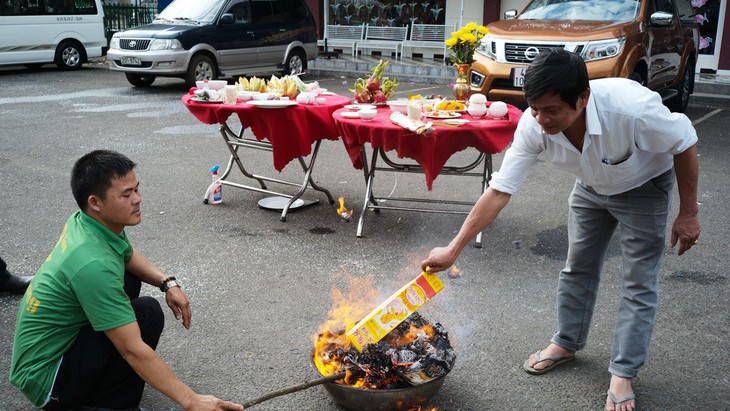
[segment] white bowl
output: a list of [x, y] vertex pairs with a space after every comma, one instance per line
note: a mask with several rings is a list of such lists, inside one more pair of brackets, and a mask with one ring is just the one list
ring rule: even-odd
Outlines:
[[[226, 84], [227, 86], [227, 81], [225, 80], [208, 80], [208, 89], [211, 90], [218, 90], [222, 89]], [[196, 81], [196, 87], [201, 90], [204, 86], [204, 81]]]
[[391, 110], [395, 112], [400, 112], [405, 114], [407, 113], [407, 109], [409, 102], [409, 100], [394, 100], [392, 101], [388, 101], [387, 103]]
[[360, 118], [366, 121], [369, 121], [376, 117], [377, 113], [377, 111], [373, 109], [362, 109], [364, 110], [359, 110], [357, 113]]
[[244, 91], [239, 91], [237, 94], [237, 101], [242, 102], [244, 102], [252, 99], [254, 95], [254, 92]]
[[260, 93], [256, 94], [252, 94], [253, 100], [257, 100], [261, 101], [264, 100], [268, 100], [272, 99], [275, 95], [274, 93]]

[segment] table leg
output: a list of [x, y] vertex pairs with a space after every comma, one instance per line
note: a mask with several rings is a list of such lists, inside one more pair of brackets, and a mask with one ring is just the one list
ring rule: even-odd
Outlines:
[[[326, 195], [330, 204], [334, 204], [335, 200], [330, 191], [316, 184], [316, 183], [311, 177], [311, 171], [310, 173], [310, 177], [308, 181], [309, 184], [314, 190], [322, 192]], [[303, 158], [299, 157], [298, 159], [302, 169], [306, 172], [313, 167], [321, 140], [315, 143], [315, 148], [311, 158], [309, 167], [306, 165]]]
[[[272, 148], [270, 143], [251, 138], [244, 138], [245, 128], [242, 127], [239, 133], [235, 134], [227, 124], [223, 123], [219, 126], [219, 131], [231, 153], [225, 170], [218, 179], [219, 183], [225, 185], [261, 193], [270, 194], [277, 197], [275, 209], [282, 209], [281, 221], [286, 221], [286, 216], [289, 210], [297, 200], [304, 201], [303, 205], [309, 205], [319, 200], [299, 200], [309, 185], [315, 190], [324, 193], [327, 197], [330, 204], [334, 204], [335, 200], [330, 192], [326, 189], [317, 185], [312, 176], [313, 169], [322, 140], [317, 140], [308, 165], [304, 161], [302, 157], [298, 158], [304, 172], [304, 179], [300, 182], [292, 182], [256, 174], [247, 171], [243, 164], [243, 160], [238, 151], [240, 147], [272, 152]], [[261, 188], [227, 180], [233, 168], [234, 162], [244, 176], [257, 181]], [[267, 189], [266, 182], [268, 182], [297, 187], [298, 191], [294, 196]], [[284, 207], [280, 208], [278, 200], [286, 200]], [[212, 190], [213, 184], [207, 189]], [[206, 200], [209, 193], [206, 193]]]
[[[247, 171], [244, 166], [237, 152], [240, 146], [232, 144], [228, 133], [235, 136], [235, 135], [225, 122], [219, 126], [219, 130], [225, 141], [228, 148], [231, 153], [231, 159], [229, 159], [229, 164], [234, 161], [244, 176], [258, 181], [262, 189], [266, 190], [267, 188], [265, 182], [260, 178]], [[231, 167], [229, 165], [220, 180], [224, 180], [230, 172]], [[237, 138], [241, 139], [245, 129], [242, 128]]]
[[[369, 169], [367, 161], [367, 154], [363, 145], [361, 152], [361, 154], [365, 183], [367, 184], [369, 176]], [[371, 190], [370, 201], [371, 203], [377, 206], [378, 204], [377, 200], [374, 196]], [[373, 152], [374, 157], [379, 154], [376, 148]], [[376, 209], [375, 212], [378, 213], [380, 209]]]
[[[362, 237], [362, 233], [364, 224], [364, 217], [372, 198], [373, 203], [376, 205], [378, 204], [374, 202], [372, 191], [373, 187], [374, 176], [377, 162], [378, 155], [380, 149], [374, 149], [372, 157], [372, 163], [367, 176], [366, 183], [366, 191], [364, 204], [358, 221], [358, 225], [356, 235], [358, 238]], [[362, 165], [366, 168], [366, 162]], [[363, 160], [365, 160], [364, 153], [363, 151]]]
[[[491, 154], [487, 154], [484, 160], [484, 166], [483, 170], [482, 177], [481, 191], [480, 196], [486, 191], [488, 187], [488, 183], [492, 173], [492, 158]], [[482, 248], [482, 230], [476, 235], [475, 245], [474, 243], [475, 248]]]
[[305, 175], [301, 186], [296, 194], [292, 196], [282, 211], [280, 221], [285, 222], [286, 220], [286, 216], [290, 207], [296, 200], [300, 198], [305, 191], [307, 186], [311, 184], [314, 189], [325, 193], [330, 201], [330, 204], [334, 204], [334, 199], [328, 190], [318, 187], [314, 182], [311, 177], [312, 172], [321, 142], [319, 139], [315, 144], [315, 146], [311, 156], [310, 161], [308, 166], [304, 164], [304, 160], [300, 157], [299, 160], [305, 173]]

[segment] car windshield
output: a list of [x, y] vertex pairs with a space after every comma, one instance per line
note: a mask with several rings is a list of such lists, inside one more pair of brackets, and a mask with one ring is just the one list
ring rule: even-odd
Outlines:
[[213, 22], [216, 17], [219, 7], [223, 3], [218, 0], [176, 0], [169, 5], [157, 16], [156, 20], [161, 20], [178, 22], [209, 23]]
[[577, 20], [623, 22], [634, 20], [638, 14], [640, 6], [640, 0], [535, 0], [528, 5], [525, 9], [518, 17], [519, 19], [534, 20], [569, 20], [573, 21]]

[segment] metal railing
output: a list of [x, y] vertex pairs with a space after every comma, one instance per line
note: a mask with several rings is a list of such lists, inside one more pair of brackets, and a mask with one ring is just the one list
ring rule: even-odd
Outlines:
[[104, 11], [104, 18], [105, 34], [108, 41], [110, 40], [113, 34], [119, 31], [151, 23], [158, 14], [156, 5], [138, 5], [115, 3], [108, 3], [103, 5]]

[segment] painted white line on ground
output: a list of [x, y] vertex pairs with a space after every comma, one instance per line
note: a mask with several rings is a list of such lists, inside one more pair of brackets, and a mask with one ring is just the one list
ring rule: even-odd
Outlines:
[[717, 114], [718, 113], [724, 111], [721, 109], [717, 109], [713, 111], [696, 120], [692, 122], [693, 126], [698, 124], [703, 121]]

